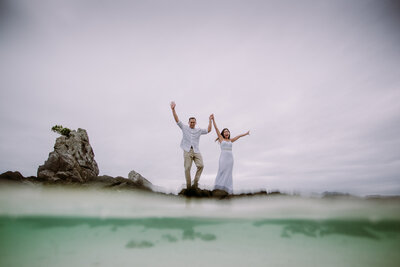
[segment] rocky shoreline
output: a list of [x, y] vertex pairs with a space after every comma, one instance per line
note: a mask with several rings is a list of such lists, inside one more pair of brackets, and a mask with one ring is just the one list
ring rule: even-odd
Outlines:
[[51, 180], [34, 176], [24, 177], [21, 173], [17, 171], [13, 172], [12, 171], [8, 171], [0, 175], [0, 185], [8, 183], [9, 184], [33, 185], [54, 186], [72, 186], [87, 187], [91, 187], [99, 189], [136, 189], [146, 191], [153, 192], [151, 186], [150, 186], [142, 180], [135, 181], [130, 179], [119, 176], [117, 177], [108, 176], [106, 175], [93, 177], [82, 182], [75, 181], [70, 179], [63, 179]]
[[[0, 174], [0, 186], [3, 184], [29, 186], [45, 186], [73, 188], [86, 188], [106, 190], [129, 190], [133, 191], [138, 190], [150, 193], [176, 196], [176, 195], [153, 191], [153, 185], [144, 178], [135, 180], [119, 176], [118, 177], [114, 177], [106, 175], [93, 177], [82, 182], [71, 180], [73, 179], [47, 179], [34, 176], [24, 177], [19, 171], [7, 171], [7, 172]], [[226, 199], [254, 196], [261, 196], [286, 195], [276, 191], [274, 192], [261, 191], [253, 193], [229, 194], [222, 190], [210, 190], [198, 188], [190, 188], [188, 189], [182, 189], [177, 196], [192, 198], [203, 198]]]

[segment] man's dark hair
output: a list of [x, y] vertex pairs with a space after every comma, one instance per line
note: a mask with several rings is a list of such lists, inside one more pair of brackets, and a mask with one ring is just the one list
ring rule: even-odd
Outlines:
[[189, 121], [192, 119], [196, 120], [196, 118], [195, 117], [191, 117], [190, 116]]

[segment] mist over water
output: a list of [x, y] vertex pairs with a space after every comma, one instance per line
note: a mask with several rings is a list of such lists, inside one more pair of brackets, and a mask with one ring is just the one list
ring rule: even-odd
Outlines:
[[24, 216], [31, 215], [83, 217], [115, 218], [170, 217], [186, 217], [231, 218], [284, 219], [288, 218], [295, 219], [329, 219], [333, 218], [358, 219], [365, 219], [375, 221], [382, 219], [400, 219], [400, 208], [397, 200], [367, 200], [363, 198], [349, 197], [344, 196], [335, 198], [305, 197], [297, 196], [261, 196], [222, 200], [210, 199], [189, 199], [172, 195], [157, 194], [138, 191], [123, 191], [119, 192], [73, 188], [56, 188], [49, 187], [26, 188], [2, 186], [0, 190], [0, 213], [7, 216]]

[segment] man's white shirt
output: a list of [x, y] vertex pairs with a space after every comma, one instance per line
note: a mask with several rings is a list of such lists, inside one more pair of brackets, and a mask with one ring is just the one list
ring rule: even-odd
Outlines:
[[193, 129], [188, 126], [189, 125], [185, 125], [180, 121], [176, 124], [181, 128], [182, 132], [182, 140], [180, 146], [181, 148], [187, 152], [189, 152], [191, 147], [193, 147], [194, 154], [195, 153], [200, 153], [199, 146], [199, 142], [200, 136], [208, 133], [208, 129], [195, 128]]

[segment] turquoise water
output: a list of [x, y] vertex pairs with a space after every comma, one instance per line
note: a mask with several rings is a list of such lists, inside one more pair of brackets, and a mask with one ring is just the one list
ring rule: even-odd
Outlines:
[[1, 187], [0, 192], [0, 266], [206, 266], [371, 266], [400, 266], [400, 205], [398, 200], [368, 200], [347, 198], [331, 200], [301, 197], [260, 197], [222, 201], [210, 200], [195, 200], [136, 192], [108, 192], [88, 190], [65, 190], [46, 188]]

